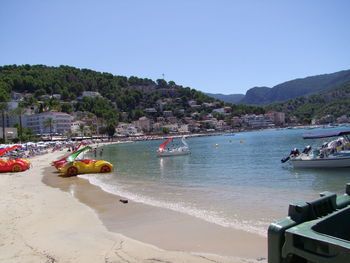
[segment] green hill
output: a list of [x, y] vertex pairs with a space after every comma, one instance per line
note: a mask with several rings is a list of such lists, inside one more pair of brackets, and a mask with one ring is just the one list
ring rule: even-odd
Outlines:
[[[172, 111], [174, 115], [178, 117], [190, 116], [193, 112], [210, 113], [213, 107], [224, 107], [224, 102], [218, 100], [208, 96], [203, 93], [193, 89], [179, 85], [172, 81], [167, 82], [163, 79], [153, 80], [145, 78], [118, 76], [103, 72], [98, 72], [88, 69], [83, 69], [67, 66], [52, 67], [43, 65], [7, 65], [0, 67], [0, 101], [8, 100], [12, 91], [27, 94], [25, 101], [26, 106], [38, 104], [38, 99], [46, 95], [61, 94], [61, 101], [53, 98], [40, 104], [40, 108], [58, 109], [66, 112], [79, 111], [86, 111], [111, 122], [135, 120], [144, 115], [147, 108], [153, 108], [157, 110], [151, 117], [162, 116], [161, 111], [166, 110]], [[262, 108], [235, 105], [232, 109], [232, 114], [243, 114], [253, 112], [264, 112]], [[93, 98], [81, 97], [84, 91], [92, 91], [99, 92], [102, 96]], [[194, 100], [199, 107], [191, 107], [188, 102]], [[202, 106], [204, 102], [213, 105], [212, 107]]]
[[237, 103], [251, 105], [264, 105], [269, 104], [268, 95], [271, 89], [272, 88], [264, 87], [255, 87], [253, 88], [248, 90], [244, 98]]

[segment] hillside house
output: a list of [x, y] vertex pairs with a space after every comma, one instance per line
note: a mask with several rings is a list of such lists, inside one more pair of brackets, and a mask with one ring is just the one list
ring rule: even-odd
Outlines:
[[83, 97], [87, 97], [91, 98], [98, 97], [102, 97], [100, 93], [95, 91], [83, 91], [82, 96]]
[[143, 117], [139, 118], [139, 120], [133, 122], [134, 126], [140, 130], [147, 132], [151, 131], [152, 127], [152, 123], [150, 119], [146, 117]]
[[173, 115], [172, 111], [163, 111], [163, 115], [165, 118], [172, 117], [173, 117]]

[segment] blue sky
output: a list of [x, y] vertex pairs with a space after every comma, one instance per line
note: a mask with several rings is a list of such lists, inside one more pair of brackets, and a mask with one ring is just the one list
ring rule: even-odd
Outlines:
[[215, 0], [109, 0], [59, 0], [53, 1], [11, 0], [0, 2], [0, 65], [15, 64], [43, 64], [52, 66], [67, 65], [120, 75], [156, 79], [164, 77], [167, 81], [172, 80], [178, 84], [206, 92], [230, 94], [243, 93], [255, 86], [273, 86], [285, 81], [308, 76], [350, 69], [350, 1], [344, 0]]

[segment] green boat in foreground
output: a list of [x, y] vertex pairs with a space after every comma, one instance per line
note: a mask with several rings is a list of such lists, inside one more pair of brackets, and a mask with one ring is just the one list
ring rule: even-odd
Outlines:
[[289, 208], [288, 217], [271, 224], [268, 230], [268, 263], [341, 263], [350, 262], [350, 186], [349, 182], [346, 186], [345, 194], [340, 196], [330, 192], [324, 192], [320, 194], [320, 198], [310, 202], [299, 202], [290, 204]]

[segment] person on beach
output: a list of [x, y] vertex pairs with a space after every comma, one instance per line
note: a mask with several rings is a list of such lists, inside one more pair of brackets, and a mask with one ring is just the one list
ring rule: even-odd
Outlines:
[[100, 154], [100, 156], [103, 156], [103, 149], [101, 149]]
[[97, 155], [97, 148], [94, 148], [94, 157], [98, 156]]

